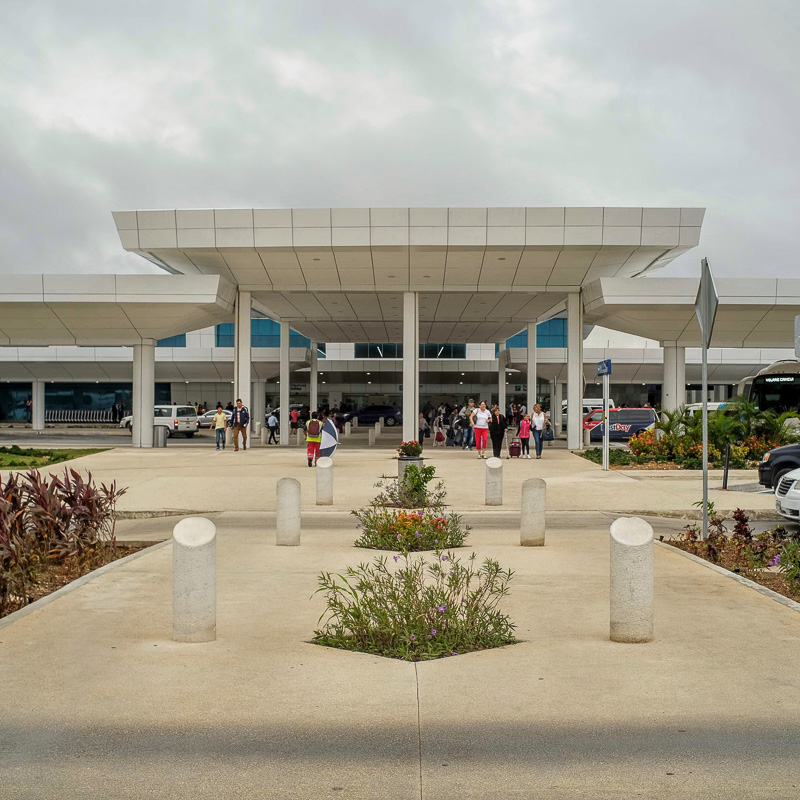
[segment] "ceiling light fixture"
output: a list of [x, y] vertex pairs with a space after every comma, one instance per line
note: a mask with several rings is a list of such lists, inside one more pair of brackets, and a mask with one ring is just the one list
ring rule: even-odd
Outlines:
[[319, 258], [313, 258], [313, 261], [318, 262], [322, 259]]

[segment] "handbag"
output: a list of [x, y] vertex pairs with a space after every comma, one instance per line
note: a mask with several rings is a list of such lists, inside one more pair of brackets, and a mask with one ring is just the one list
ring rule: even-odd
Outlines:
[[542, 435], [542, 441], [554, 441], [554, 432], [550, 424], [546, 424], [543, 430]]
[[445, 436], [440, 429], [436, 434], [436, 441], [438, 442], [442, 442], [445, 440]]
[[426, 428], [424, 431], [424, 438], [430, 438], [430, 428]]

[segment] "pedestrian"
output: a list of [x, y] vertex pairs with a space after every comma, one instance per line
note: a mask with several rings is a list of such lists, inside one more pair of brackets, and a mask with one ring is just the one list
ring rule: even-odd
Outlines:
[[32, 401], [29, 397], [25, 402], [25, 413], [27, 423], [32, 423]]
[[530, 415], [526, 413], [520, 422], [519, 431], [519, 437], [521, 445], [521, 458], [526, 459], [530, 459], [530, 445], [531, 423]]
[[434, 423], [434, 439], [433, 448], [438, 446], [445, 447], [445, 436], [443, 428], [444, 427], [443, 410], [436, 416]]
[[492, 406], [491, 417], [488, 424], [489, 434], [492, 440], [493, 456], [497, 458], [501, 457], [502, 447], [508, 425], [507, 418], [502, 414], [498, 405]]
[[215, 430], [216, 446], [216, 450], [225, 449], [226, 443], [226, 434], [228, 418], [221, 405], [218, 402], [216, 413], [212, 419], [211, 427]]
[[116, 403], [113, 403], [111, 409], [111, 415], [112, 423], [115, 424], [119, 422], [118, 416], [118, 412]]
[[469, 399], [467, 405], [463, 407], [459, 413], [459, 417], [463, 419], [465, 423], [461, 426], [463, 434], [461, 445], [463, 449], [469, 451], [475, 444], [476, 438], [472, 420], [476, 408], [474, 399]]
[[228, 411], [234, 412], [234, 407], [232, 401], [229, 401], [225, 408]]
[[267, 423], [269, 430], [269, 438], [267, 444], [271, 444], [274, 442], [277, 446], [279, 443], [277, 433], [279, 421], [274, 411], [270, 411], [270, 414], [268, 418]]
[[311, 413], [311, 417], [306, 424], [307, 458], [309, 467], [316, 466], [317, 459], [319, 458], [323, 424], [318, 418], [318, 414], [316, 411]]
[[239, 433], [242, 437], [242, 449], [246, 452], [247, 438], [247, 426], [250, 420], [249, 410], [243, 406], [241, 399], [237, 399], [235, 408], [232, 415], [233, 437], [235, 451], [239, 451]]
[[470, 429], [474, 435], [476, 448], [478, 452], [478, 458], [485, 458], [485, 450], [487, 445], [488, 435], [488, 424], [492, 414], [486, 409], [486, 403], [482, 401], [479, 407], [473, 411], [470, 419], [471, 425]]
[[300, 416], [299, 412], [296, 408], [290, 410], [290, 426], [292, 430], [297, 430], [299, 426], [299, 420]]
[[419, 436], [418, 440], [420, 445], [424, 445], [424, 439], [429, 433], [430, 428], [428, 423], [423, 412], [420, 412], [418, 424]]
[[541, 458], [543, 443], [543, 436], [545, 427], [550, 424], [539, 403], [535, 403], [531, 417], [531, 429], [533, 434], [536, 456], [537, 460]]

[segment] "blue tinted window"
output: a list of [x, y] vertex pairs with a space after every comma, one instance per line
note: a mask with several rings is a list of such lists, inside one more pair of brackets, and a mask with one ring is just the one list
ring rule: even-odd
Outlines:
[[[262, 348], [278, 348], [280, 344], [280, 323], [267, 319], [251, 319], [251, 347]], [[235, 347], [235, 323], [225, 323], [216, 326], [216, 347]], [[310, 339], [291, 329], [290, 334], [290, 347], [310, 347]], [[323, 343], [317, 347], [324, 358], [325, 347]]]
[[186, 334], [181, 334], [174, 336], [165, 338], [157, 341], [157, 347], [186, 347]]

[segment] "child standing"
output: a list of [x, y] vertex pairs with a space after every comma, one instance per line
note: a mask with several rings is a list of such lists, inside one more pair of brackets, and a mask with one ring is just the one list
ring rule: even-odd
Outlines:
[[521, 458], [526, 459], [531, 459], [529, 444], [530, 446], [531, 424], [530, 415], [526, 413], [520, 422], [519, 429], [519, 436], [521, 444]]

